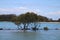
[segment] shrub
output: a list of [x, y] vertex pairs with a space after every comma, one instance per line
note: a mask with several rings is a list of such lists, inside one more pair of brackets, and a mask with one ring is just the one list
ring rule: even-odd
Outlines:
[[44, 30], [48, 30], [48, 27], [44, 27]]

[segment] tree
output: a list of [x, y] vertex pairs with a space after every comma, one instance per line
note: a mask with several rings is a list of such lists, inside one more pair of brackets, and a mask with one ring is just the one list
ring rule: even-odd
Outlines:
[[0, 21], [14, 21], [14, 20], [16, 16], [15, 14], [10, 14], [8, 15], [0, 15]]
[[36, 16], [38, 15], [32, 12], [28, 12], [24, 14], [20, 14], [22, 15], [18, 16], [18, 20], [20, 20], [20, 21], [24, 26], [23, 30], [24, 29], [25, 31], [27, 27], [28, 29], [28, 26], [26, 26], [30, 24], [29, 23], [37, 22], [38, 17]]

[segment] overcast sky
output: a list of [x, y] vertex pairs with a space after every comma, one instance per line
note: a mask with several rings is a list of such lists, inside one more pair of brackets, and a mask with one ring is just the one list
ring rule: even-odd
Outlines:
[[0, 0], [0, 14], [14, 14], [18, 15], [29, 11], [30, 13], [31, 11], [34, 12], [39, 15], [45, 16], [49, 18], [56, 19], [60, 18], [60, 0]]

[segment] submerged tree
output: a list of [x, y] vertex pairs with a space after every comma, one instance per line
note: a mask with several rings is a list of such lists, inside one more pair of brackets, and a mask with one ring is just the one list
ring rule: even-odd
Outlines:
[[[37, 28], [36, 25], [37, 27], [36, 23], [39, 22], [49, 22], [50, 20], [46, 17], [39, 15], [38, 15], [33, 12], [27, 12], [24, 14], [20, 14], [22, 15], [17, 16], [14, 14], [4, 15], [0, 15], [0, 21], [10, 21], [15, 23], [18, 27], [19, 30], [20, 28], [19, 24], [20, 25], [21, 24], [25, 25], [23, 26], [24, 28], [23, 27], [24, 30], [28, 29], [28, 25], [31, 23], [34, 23], [35, 27], [34, 25], [34, 28]], [[58, 22], [60, 20], [59, 18]]]
[[24, 30], [28, 29], [28, 25], [31, 23], [34, 23], [34, 27], [31, 29], [36, 30], [38, 29], [37, 26], [38, 25], [37, 22], [39, 22], [43, 21], [41, 22], [48, 21], [48, 18], [46, 17], [41, 16], [36, 14], [33, 12], [27, 12], [27, 13], [19, 15], [18, 18], [18, 22], [19, 20], [21, 24], [22, 23], [24, 25], [23, 28]]
[[24, 14], [20, 14], [22, 15], [18, 16], [18, 20], [20, 20], [20, 21], [24, 26], [24, 28], [22, 29], [27, 30], [25, 29], [29, 27], [26, 25], [29, 25], [29, 23], [37, 22], [37, 18], [38, 20], [37, 16], [38, 15], [32, 12], [28, 12]]

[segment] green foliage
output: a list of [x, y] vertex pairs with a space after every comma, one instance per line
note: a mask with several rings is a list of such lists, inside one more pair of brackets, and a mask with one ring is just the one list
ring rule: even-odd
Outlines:
[[0, 21], [14, 21], [14, 20], [16, 16], [17, 15], [11, 14], [9, 15], [0, 15]]
[[[17, 16], [14, 14], [4, 15], [0, 15], [0, 21], [6, 21], [19, 22], [24, 23], [37, 22], [49, 22], [54, 20], [50, 19], [47, 19], [49, 18], [39, 15], [38, 15], [33, 12], [27, 12], [24, 14], [20, 14], [22, 15]], [[59, 21], [59, 20], [58, 19], [58, 21]]]
[[0, 15], [0, 21], [6, 21], [19, 22], [25, 23], [34, 22], [60, 22], [60, 19], [56, 20], [53, 20], [43, 16], [35, 14], [34, 12], [27, 12], [24, 14], [20, 14], [22, 15], [17, 16], [14, 14], [4, 15]]
[[39, 15], [38, 17], [38, 21], [41, 22], [49, 22], [49, 19], [46, 17]]
[[28, 12], [24, 14], [20, 14], [22, 15], [18, 16], [18, 20], [19, 20], [23, 23], [28, 23], [33, 22], [37, 22], [37, 14], [36, 14], [32, 12]]

